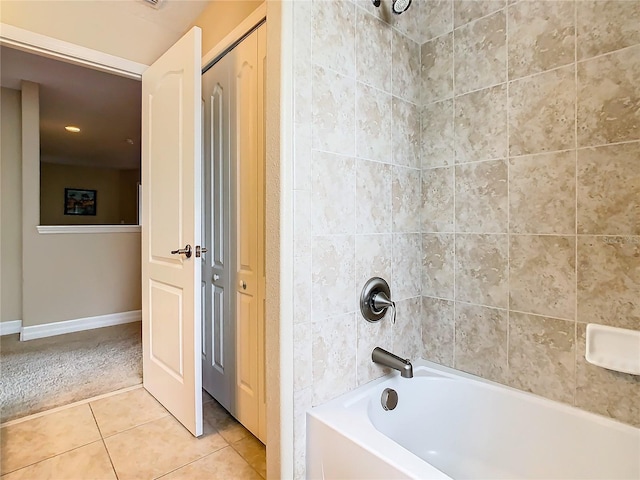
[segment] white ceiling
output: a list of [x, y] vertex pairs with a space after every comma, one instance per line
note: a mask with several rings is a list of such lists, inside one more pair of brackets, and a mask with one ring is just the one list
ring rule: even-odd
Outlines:
[[[41, 159], [46, 162], [126, 169], [140, 167], [141, 87], [138, 81], [8, 48], [3, 46], [0, 50], [1, 78], [2, 87], [20, 89], [21, 80], [27, 80], [40, 84], [40, 125]], [[81, 132], [76, 134], [70, 133], [63, 128], [67, 125], [75, 125], [81, 128]], [[131, 139], [133, 144], [128, 143], [126, 139]]]

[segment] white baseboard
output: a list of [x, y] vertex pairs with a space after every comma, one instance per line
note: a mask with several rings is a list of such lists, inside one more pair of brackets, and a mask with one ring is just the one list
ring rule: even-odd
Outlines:
[[0, 336], [19, 333], [21, 332], [22, 320], [15, 320], [11, 321], [0, 322]]
[[21, 330], [21, 335], [20, 339], [23, 341], [81, 331], [134, 322], [141, 321], [141, 310], [133, 311], [90, 317], [76, 319], [46, 324], [23, 327]]

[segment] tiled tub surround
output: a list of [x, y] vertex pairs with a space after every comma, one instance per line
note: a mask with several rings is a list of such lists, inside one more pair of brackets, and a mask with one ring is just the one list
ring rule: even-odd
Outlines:
[[[636, 377], [609, 372], [584, 362], [584, 334], [586, 322], [640, 328], [640, 97], [640, 0], [612, 2], [414, 0], [409, 10], [399, 17], [389, 14], [389, 0], [376, 10], [370, 0], [294, 2], [294, 263], [295, 453], [297, 478], [304, 477], [305, 409], [324, 402], [386, 373], [370, 361], [371, 350], [378, 344], [404, 356], [425, 358], [634, 424], [640, 425], [640, 383]], [[397, 323], [368, 324], [359, 313], [357, 299], [364, 283], [371, 275], [387, 278], [398, 306]]]
[[608, 371], [589, 364], [584, 360], [586, 323], [597, 323], [640, 330], [640, 82], [640, 1], [585, 1], [453, 1], [450, 28], [422, 44], [422, 89], [431, 89], [422, 110], [422, 228], [423, 236], [422, 309], [424, 357], [499, 382], [640, 426], [640, 377]]

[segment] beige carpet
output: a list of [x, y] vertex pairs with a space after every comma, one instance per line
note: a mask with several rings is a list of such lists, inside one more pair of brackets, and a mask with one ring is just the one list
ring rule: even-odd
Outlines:
[[141, 322], [127, 324], [21, 342], [17, 334], [0, 337], [0, 420], [4, 422], [141, 383], [142, 373]]

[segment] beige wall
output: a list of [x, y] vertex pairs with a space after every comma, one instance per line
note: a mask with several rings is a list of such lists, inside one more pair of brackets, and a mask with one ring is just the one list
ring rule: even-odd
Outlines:
[[203, 31], [202, 42], [202, 51], [204, 55], [213, 48], [263, 2], [263, 0], [212, 0], [193, 23], [192, 25], [201, 27]]
[[[124, 171], [112, 169], [41, 163], [40, 216], [42, 225], [101, 224], [137, 224], [137, 205], [136, 184], [138, 180], [138, 171]], [[97, 207], [95, 216], [64, 215], [64, 200], [65, 188], [91, 189], [97, 191]]]
[[21, 101], [20, 91], [2, 88], [0, 101], [1, 121], [0, 146], [1, 144], [0, 171], [1, 184], [0, 213], [1, 234], [0, 243], [0, 268], [1, 280], [0, 287], [1, 302], [0, 321], [9, 321], [22, 319], [22, 274], [21, 270], [22, 252], [21, 205]]
[[22, 226], [23, 248], [22, 262], [24, 283], [23, 306], [23, 327], [72, 319], [136, 310], [141, 309], [140, 246], [140, 233], [42, 235], [37, 232], [36, 227], [39, 223], [39, 202], [37, 197], [26, 192], [38, 192], [40, 163], [39, 154], [39, 114], [38, 85], [23, 81], [22, 96], [22, 147], [23, 153], [22, 176], [23, 208]]
[[[586, 322], [640, 328], [640, 195], [637, 162], [640, 152], [637, 106], [640, 101], [640, 39], [637, 35], [638, 2], [507, 2], [443, 2], [416, 2], [401, 16], [389, 15], [387, 2], [378, 10], [368, 2], [294, 2], [294, 189], [283, 193], [294, 197], [294, 377], [296, 477], [304, 479], [305, 409], [338, 395], [384, 373], [370, 362], [372, 346], [381, 345], [403, 356], [425, 358], [636, 425], [640, 425], [639, 379], [595, 367], [584, 362]], [[365, 279], [373, 274], [387, 278], [398, 307], [398, 323], [367, 324], [358, 313], [357, 298]]]

